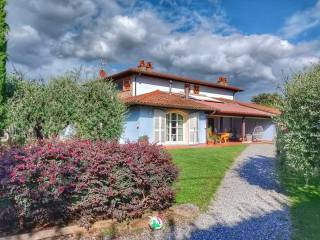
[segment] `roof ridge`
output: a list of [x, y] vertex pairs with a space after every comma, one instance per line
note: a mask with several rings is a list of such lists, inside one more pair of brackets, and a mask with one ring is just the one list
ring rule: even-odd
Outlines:
[[114, 74], [110, 76], [110, 78], [115, 79], [132, 74], [142, 74], [147, 75], [151, 77], [156, 77], [166, 79], [170, 79], [178, 81], [187, 82], [211, 87], [216, 88], [226, 89], [232, 91], [238, 92], [243, 90], [235, 86], [226, 86], [215, 83], [209, 82], [205, 80], [194, 79], [186, 76], [180, 76], [176, 74], [170, 73], [166, 73], [155, 71], [154, 70], [150, 71], [142, 70], [138, 68], [127, 68], [129, 69]]

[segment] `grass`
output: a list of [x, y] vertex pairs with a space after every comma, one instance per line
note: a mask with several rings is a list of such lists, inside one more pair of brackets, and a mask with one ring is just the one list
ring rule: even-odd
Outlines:
[[311, 180], [307, 186], [304, 180], [302, 177], [292, 173], [286, 172], [282, 170], [281, 172], [281, 177], [282, 183], [286, 189], [292, 203], [291, 210], [291, 214], [293, 231], [293, 235], [292, 239], [297, 240], [320, 240], [320, 226], [319, 228], [320, 220], [320, 178]]
[[177, 204], [190, 203], [197, 205], [202, 210], [206, 209], [225, 174], [226, 170], [230, 167], [234, 160], [247, 145], [237, 145], [235, 146], [229, 146], [218, 148], [197, 148], [183, 149], [169, 150], [173, 157], [173, 160], [180, 170], [179, 178], [175, 185], [177, 190], [176, 201]]

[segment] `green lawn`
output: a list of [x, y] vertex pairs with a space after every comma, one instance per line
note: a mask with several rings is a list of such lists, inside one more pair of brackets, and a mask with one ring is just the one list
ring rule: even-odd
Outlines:
[[177, 204], [186, 203], [192, 203], [198, 206], [203, 210], [205, 210], [218, 187], [227, 170], [233, 162], [236, 157], [245, 149], [246, 145], [238, 145], [236, 146], [229, 146], [218, 148], [198, 148], [170, 150], [169, 151], [172, 155], [175, 163], [180, 170], [179, 178], [175, 185], [177, 191], [176, 202]]
[[286, 188], [288, 194], [292, 202], [291, 212], [293, 229], [293, 240], [320, 240], [320, 179], [315, 179], [310, 182], [308, 186], [306, 186], [302, 178], [288, 173], [281, 172], [281, 179], [283, 184]]

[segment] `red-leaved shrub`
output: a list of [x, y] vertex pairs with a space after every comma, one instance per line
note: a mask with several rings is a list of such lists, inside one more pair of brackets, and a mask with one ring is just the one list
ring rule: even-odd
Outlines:
[[0, 164], [0, 178], [2, 192], [8, 200], [14, 203], [20, 225], [27, 227], [43, 226], [57, 224], [63, 224], [75, 220], [80, 221], [82, 225], [88, 227], [96, 219], [115, 218], [120, 221], [125, 219], [139, 217], [148, 209], [159, 210], [169, 207], [174, 199], [174, 193], [171, 187], [177, 176], [177, 169], [172, 163], [170, 155], [161, 147], [155, 145], [132, 143], [122, 145], [112, 142], [95, 142], [79, 140], [64, 142], [57, 142], [53, 141], [34, 144], [18, 149], [13, 149], [1, 155]]

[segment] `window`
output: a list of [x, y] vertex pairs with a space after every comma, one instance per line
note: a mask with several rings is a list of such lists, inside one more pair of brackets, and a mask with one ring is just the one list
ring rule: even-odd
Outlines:
[[123, 91], [130, 91], [131, 89], [131, 83], [130, 79], [126, 79], [124, 80], [123, 81]]
[[193, 90], [194, 94], [199, 94], [200, 90], [200, 86], [198, 85], [194, 85], [194, 89]]
[[169, 142], [182, 142], [183, 140], [183, 117], [181, 114], [175, 113], [169, 113], [167, 114], [166, 115], [166, 140]]

